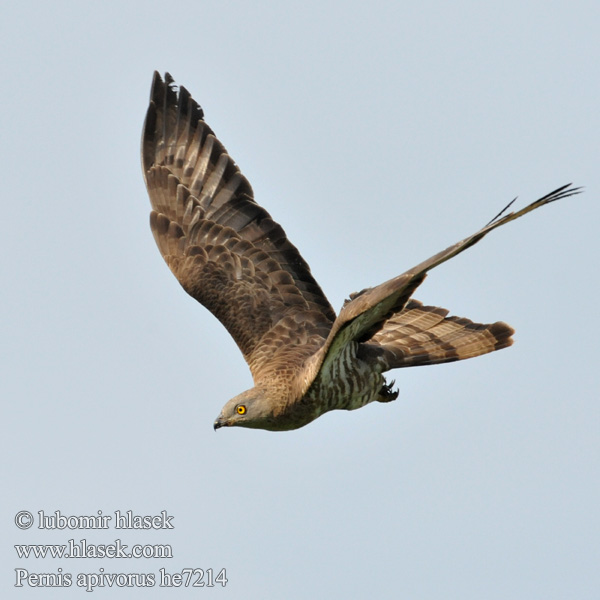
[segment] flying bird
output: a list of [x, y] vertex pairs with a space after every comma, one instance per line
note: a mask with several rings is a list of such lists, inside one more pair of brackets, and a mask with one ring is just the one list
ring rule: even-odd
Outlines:
[[233, 337], [250, 368], [255, 386], [226, 402], [213, 427], [236, 426], [278, 431], [298, 429], [329, 411], [337, 409], [353, 410], [375, 401], [387, 403], [398, 398], [393, 381], [388, 383], [383, 373], [396, 368], [443, 363], [470, 358], [511, 346], [514, 330], [505, 323], [481, 324], [449, 315], [447, 309], [424, 305], [411, 296], [430, 270], [475, 244], [491, 231], [541, 206], [580, 192], [568, 183], [519, 211], [507, 213], [508, 206], [479, 231], [389, 281], [351, 295], [337, 315], [296, 247], [290, 242], [281, 226], [255, 200], [250, 184], [205, 121], [203, 111], [184, 87], [177, 88], [168, 72], [164, 79], [155, 71], [142, 139], [142, 162], [144, 176], [152, 206], [150, 225], [160, 252], [184, 290], [214, 314]]

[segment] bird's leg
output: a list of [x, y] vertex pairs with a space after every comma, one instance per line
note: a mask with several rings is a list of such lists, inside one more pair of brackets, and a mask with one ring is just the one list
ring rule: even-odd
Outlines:
[[395, 383], [395, 380], [393, 380], [388, 384], [384, 384], [381, 389], [378, 399], [379, 402], [390, 402], [396, 400], [399, 394], [399, 390], [394, 390], [392, 389]]

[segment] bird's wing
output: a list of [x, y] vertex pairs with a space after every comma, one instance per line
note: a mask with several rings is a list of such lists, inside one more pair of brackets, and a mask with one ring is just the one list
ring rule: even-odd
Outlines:
[[288, 240], [284, 231], [254, 199], [251, 186], [204, 120], [202, 110], [183, 86], [177, 91], [168, 72], [164, 80], [155, 72], [142, 140], [142, 162], [144, 175], [153, 210], [150, 219], [152, 231], [162, 256], [184, 289], [213, 313], [227, 329], [238, 345], [256, 378], [256, 370], [276, 350], [290, 338], [290, 330], [301, 324], [303, 333], [325, 339], [336, 314], [295, 246]]
[[477, 232], [416, 266], [405, 273], [375, 287], [367, 289], [355, 295], [345, 304], [336, 320], [324, 345], [313, 358], [310, 366], [313, 372], [326, 367], [330, 359], [334, 358], [342, 347], [351, 341], [368, 342], [382, 327], [386, 320], [403, 309], [414, 291], [423, 281], [428, 271], [457, 255], [475, 244], [491, 231], [542, 206], [573, 195], [580, 192], [580, 188], [573, 188], [569, 183], [518, 211], [504, 214], [512, 202], [484, 227]]

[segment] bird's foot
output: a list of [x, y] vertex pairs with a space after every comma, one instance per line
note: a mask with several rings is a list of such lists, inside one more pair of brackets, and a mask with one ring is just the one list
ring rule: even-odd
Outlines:
[[378, 400], [380, 402], [390, 402], [396, 400], [399, 394], [399, 390], [394, 390], [392, 389], [395, 383], [395, 380], [393, 380], [388, 384], [384, 384], [380, 392]]

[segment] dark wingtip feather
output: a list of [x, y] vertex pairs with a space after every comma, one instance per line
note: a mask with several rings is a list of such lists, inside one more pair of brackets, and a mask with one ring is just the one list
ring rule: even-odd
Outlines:
[[485, 227], [486, 227], [492, 224], [500, 218], [514, 203], [518, 198], [518, 196], [515, 196], [500, 212], [487, 223]]
[[153, 76], [150, 94], [150, 99], [143, 127], [142, 144], [142, 167], [145, 178], [146, 173], [154, 161], [154, 144], [155, 132], [157, 124], [157, 107], [161, 105], [160, 100], [163, 94], [161, 89], [164, 85], [163, 81], [158, 71], [154, 71]]
[[160, 101], [164, 94], [163, 89], [164, 85], [163, 79], [158, 71], [154, 71], [151, 89], [150, 96], [150, 102], [156, 104]]
[[582, 193], [584, 188], [582, 186], [576, 187], [570, 187], [574, 184], [570, 183], [558, 188], [544, 197], [537, 201], [536, 203], [545, 204], [569, 197], [575, 195]]
[[173, 78], [169, 72], [165, 72], [165, 77], [164, 79], [166, 84], [171, 87], [176, 87], [174, 78]]
[[569, 183], [558, 188], [548, 194], [517, 211], [505, 214], [506, 210], [513, 204], [516, 198], [512, 201], [481, 230], [486, 232], [512, 220], [516, 219], [533, 210], [547, 204], [572, 196], [582, 193], [583, 187], [572, 187], [573, 183]]

